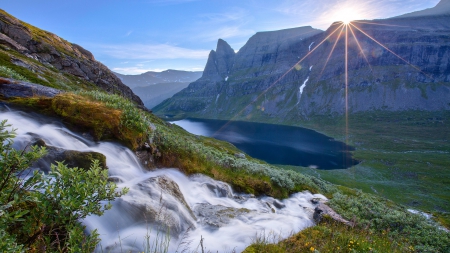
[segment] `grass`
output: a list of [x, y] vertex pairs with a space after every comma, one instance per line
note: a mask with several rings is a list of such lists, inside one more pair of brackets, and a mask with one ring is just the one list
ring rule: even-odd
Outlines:
[[254, 244], [247, 248], [243, 253], [254, 253], [258, 252], [275, 253], [314, 252], [348, 253], [353, 252], [400, 252], [414, 252], [414, 247], [409, 245], [407, 241], [397, 241], [390, 237], [386, 231], [376, 233], [357, 227], [351, 227], [333, 221], [329, 219], [313, 227], [308, 228], [278, 243], [271, 243], [264, 238], [257, 238]]
[[351, 115], [349, 119], [348, 130], [345, 129], [345, 122], [343, 118], [317, 117], [301, 125], [316, 130], [355, 146], [356, 150], [352, 152], [355, 158], [361, 161], [361, 163], [346, 170], [334, 170], [326, 171], [307, 168], [286, 166], [285, 167], [303, 173], [316, 176], [333, 183], [363, 190], [365, 192], [370, 192], [416, 209], [431, 213], [446, 227], [450, 227], [449, 215], [450, 211], [450, 120], [450, 112], [431, 112], [412, 111], [408, 112], [379, 112]]
[[77, 93], [63, 93], [51, 98], [36, 97], [30, 98], [15, 98], [10, 101], [46, 114], [60, 117], [73, 128], [82, 131], [87, 131], [97, 140], [117, 140], [134, 150], [140, 148], [152, 135], [151, 123], [146, 115], [142, 111], [135, 107], [133, 103], [117, 95], [113, 95], [94, 91], [85, 91]]
[[[330, 249], [334, 238], [339, 238], [335, 231], [341, 231], [339, 247], [344, 247], [351, 239], [365, 247], [377, 248], [383, 246], [378, 252], [388, 249], [395, 253], [398, 247], [399, 252], [405, 249], [404, 245], [411, 246], [417, 251], [442, 252], [450, 251], [450, 239], [447, 233], [440, 230], [430, 221], [419, 215], [410, 214], [405, 208], [382, 198], [343, 186], [336, 186], [316, 177], [298, 173], [293, 170], [279, 168], [249, 157], [239, 158], [234, 155], [240, 151], [230, 144], [210, 138], [190, 134], [178, 126], [167, 123], [153, 115], [136, 108], [133, 103], [119, 96], [93, 91], [76, 93], [64, 93], [52, 98], [37, 97], [25, 99], [14, 99], [10, 101], [18, 103], [29, 108], [57, 116], [72, 124], [89, 130], [99, 138], [109, 138], [121, 141], [131, 147], [138, 148], [145, 142], [151, 144], [157, 167], [176, 167], [187, 174], [201, 173], [230, 184], [236, 191], [283, 198], [292, 193], [307, 190], [315, 193], [319, 192], [331, 199], [330, 204], [336, 211], [357, 224], [353, 231], [335, 228], [333, 224], [324, 224], [309, 232], [321, 235], [324, 241], [322, 246], [318, 241], [311, 245], [315, 249]], [[393, 243], [394, 240], [404, 242], [408, 239], [408, 243], [398, 244]], [[372, 231], [373, 237], [363, 233], [365, 231]], [[314, 240], [308, 236], [304, 243]], [[300, 239], [291, 239], [293, 244]], [[368, 238], [369, 242], [364, 242], [363, 238]], [[286, 247], [281, 244], [273, 247]], [[331, 171], [340, 172], [349, 170]]]

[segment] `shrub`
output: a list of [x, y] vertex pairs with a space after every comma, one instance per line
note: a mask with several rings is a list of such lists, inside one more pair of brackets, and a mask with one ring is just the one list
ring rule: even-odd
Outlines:
[[24, 81], [26, 82], [30, 82], [25, 77], [19, 74], [12, 69], [5, 66], [0, 66], [0, 76], [11, 78], [18, 80]]
[[28, 168], [33, 162], [45, 154], [45, 148], [32, 147], [30, 152], [19, 151], [12, 148], [12, 139], [14, 135], [14, 130], [8, 130], [9, 126], [3, 120], [0, 124], [0, 242], [0, 248], [3, 252], [40, 251], [81, 252], [92, 252], [98, 242], [98, 234], [94, 231], [89, 235], [83, 234], [84, 227], [77, 221], [91, 214], [102, 215], [105, 210], [111, 208], [110, 203], [102, 204], [102, 201], [110, 201], [126, 193], [126, 188], [116, 192], [116, 184], [107, 181], [107, 171], [101, 168], [98, 161], [93, 162], [90, 169], [69, 168], [61, 163], [53, 166], [51, 171], [47, 176], [36, 170], [33, 174]]

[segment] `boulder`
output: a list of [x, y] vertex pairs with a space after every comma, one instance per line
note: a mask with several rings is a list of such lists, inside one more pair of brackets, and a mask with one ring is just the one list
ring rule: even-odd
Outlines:
[[91, 151], [85, 152], [73, 150], [67, 150], [47, 145], [43, 139], [39, 138], [34, 138], [30, 144], [27, 149], [31, 146], [45, 147], [47, 151], [46, 155], [35, 162], [31, 167], [38, 168], [45, 172], [50, 171], [51, 164], [55, 164], [57, 162], [62, 162], [69, 167], [76, 167], [84, 169], [89, 170], [93, 160], [99, 160], [99, 164], [102, 169], [107, 169], [106, 162], [106, 157], [102, 154], [97, 152]]
[[213, 205], [206, 203], [200, 203], [195, 206], [194, 211], [199, 220], [197, 221], [201, 224], [210, 226], [214, 228], [218, 228], [228, 224], [233, 220], [244, 214], [251, 212], [251, 210], [243, 208], [239, 208], [227, 207], [220, 205]]
[[137, 223], [144, 222], [153, 225], [151, 226], [166, 232], [169, 230], [171, 235], [176, 237], [189, 228], [194, 228], [196, 217], [185, 200], [176, 182], [163, 175], [155, 177], [149, 178], [137, 184], [130, 189], [129, 193], [119, 199], [119, 205], [115, 206], [121, 209]]
[[62, 92], [57, 89], [52, 88], [37, 84], [26, 82], [16, 80], [7, 78], [0, 78], [0, 96], [3, 96], [5, 98], [19, 97], [23, 98], [36, 96], [53, 97]]
[[320, 202], [319, 202], [317, 206], [315, 207], [313, 217], [315, 222], [318, 223], [322, 220], [323, 216], [327, 215], [329, 217], [334, 220], [338, 222], [344, 223], [346, 225], [351, 226], [355, 225], [351, 222], [343, 218], [338, 214], [331, 208], [324, 203]]

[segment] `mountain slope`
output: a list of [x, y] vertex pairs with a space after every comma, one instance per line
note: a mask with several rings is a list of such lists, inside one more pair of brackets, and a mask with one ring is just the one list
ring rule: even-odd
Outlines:
[[130, 99], [140, 105], [143, 105], [141, 100], [109, 70], [106, 66], [95, 60], [94, 56], [87, 50], [78, 45], [68, 42], [56, 35], [33, 26], [19, 20], [0, 9], [0, 64], [4, 69], [3, 76], [12, 71], [26, 79], [43, 85], [66, 90], [77, 89], [78, 86], [91, 89], [100, 89], [112, 93], [118, 93], [125, 97]]
[[433, 16], [446, 15], [450, 15], [450, 0], [441, 0], [435, 7], [426, 9], [424, 10], [414, 12], [401, 15], [394, 18], [405, 18], [414, 17]]
[[151, 109], [165, 100], [171, 97], [180, 91], [188, 86], [190, 82], [176, 82], [170, 83], [159, 83], [151, 85], [132, 88], [133, 92], [139, 96], [147, 108]]
[[[211, 69], [211, 62], [221, 62], [212, 52], [201, 79], [189, 85], [186, 89], [154, 108], [155, 113], [166, 116], [232, 119], [283, 122], [287, 120], [308, 118], [313, 115], [342, 115], [345, 111], [345, 40], [342, 35], [338, 41], [340, 32], [339, 23], [335, 23], [326, 32], [316, 32], [304, 37], [298, 36], [284, 37], [284, 31], [255, 34], [235, 56], [227, 80], [224, 73]], [[391, 111], [418, 110], [434, 111], [450, 109], [450, 16], [441, 16], [409, 17], [408, 18], [353, 22], [352, 30], [348, 29], [348, 110], [352, 113], [379, 110]], [[226, 63], [230, 58], [222, 58]], [[332, 54], [330, 55], [336, 41], [336, 45]], [[305, 55], [309, 56], [299, 63]], [[219, 41], [217, 51], [221, 51], [219, 47]], [[273, 39], [277, 37], [285, 39]]]
[[117, 73], [114, 73], [123, 83], [132, 88], [133, 92], [143, 100], [145, 106], [150, 109], [157, 105], [166, 99], [169, 98], [178, 92], [187, 87], [189, 83], [195, 81], [201, 77], [203, 71], [187, 71], [173, 70], [169, 69], [161, 72], [155, 72], [151, 71], [136, 75], [125, 75]]

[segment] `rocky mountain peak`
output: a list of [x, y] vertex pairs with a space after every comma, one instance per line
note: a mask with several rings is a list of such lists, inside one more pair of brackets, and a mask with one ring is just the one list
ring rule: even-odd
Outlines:
[[209, 55], [205, 69], [202, 78], [212, 81], [222, 81], [227, 79], [233, 65], [234, 60], [235, 56], [235, 52], [227, 42], [221, 39], [219, 39], [217, 43], [216, 51], [212, 50]]

